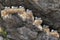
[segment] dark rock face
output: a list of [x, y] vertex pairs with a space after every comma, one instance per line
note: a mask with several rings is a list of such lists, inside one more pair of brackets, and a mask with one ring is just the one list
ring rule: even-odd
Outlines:
[[[4, 9], [5, 6], [10, 6], [11, 7], [11, 6], [20, 6], [20, 5], [24, 6], [25, 8], [28, 8], [31, 9], [34, 12], [34, 16], [42, 17], [42, 20], [43, 20], [43, 24], [49, 25], [51, 29], [52, 28], [52, 29], [57, 29], [60, 34], [60, 0], [37, 0], [37, 2], [33, 0], [0, 0], [0, 13], [2, 9]], [[8, 35], [9, 34], [9, 36], [8, 37], [14, 39], [14, 40], [58, 40], [57, 38], [51, 36], [48, 36], [48, 35], [44, 34], [44, 32], [41, 33], [41, 34], [38, 33], [38, 31], [40, 32], [39, 29], [37, 29], [36, 27], [35, 28], [34, 27], [32, 27], [33, 25], [32, 24], [31, 25], [27, 23], [27, 24], [22, 24], [22, 20], [19, 19], [19, 18], [16, 17], [16, 16], [12, 16], [12, 19], [11, 20], [10, 19], [7, 19], [5, 20], [6, 23], [4, 23], [4, 26], [6, 26], [8, 32], [9, 31]], [[17, 26], [20, 27], [21, 26], [21, 28], [19, 28], [19, 30], [16, 29]], [[25, 25], [25, 27], [22, 27], [21, 25], [23, 25], [24, 26]], [[11, 27], [10, 29], [9, 27]], [[7, 24], [9, 24], [7, 25]], [[8, 27], [8, 26], [10, 26]], [[21, 31], [23, 31], [21, 32]], [[21, 33], [23, 33], [21, 34]], [[13, 22], [13, 23], [12, 23]], [[6, 24], [6, 25], [5, 24]], [[31, 28], [30, 27], [31, 27]], [[11, 29], [12, 28], [12, 29]], [[17, 30], [17, 31], [16, 30]], [[60, 40], [60, 39], [59, 40]]]
[[59, 39], [52, 36], [51, 37], [50, 35], [49, 40], [57, 40]]
[[2, 5], [7, 6], [13, 6], [13, 5], [17, 6], [23, 4], [23, 2], [22, 4], [23, 0], [1, 0], [0, 3], [1, 1]]
[[41, 34], [40, 32], [36, 40], [58, 40], [58, 38], [56, 38], [50, 35], [47, 35], [45, 32], [41, 32]]
[[[60, 0], [28, 0], [36, 7], [44, 9], [43, 10], [49, 9], [56, 10], [54, 9], [59, 9], [60, 5]], [[35, 6], [36, 5], [38, 6]]]
[[37, 37], [37, 32], [34, 32], [29, 29], [30, 28], [23, 27], [22, 28], [18, 28], [18, 30], [21, 35], [20, 37], [22, 37], [19, 39], [25, 40], [29, 40], [33, 39]]
[[[8, 33], [7, 37], [14, 40], [58, 40], [58, 38], [53, 37], [55, 36], [47, 35], [47, 33], [43, 31], [38, 31], [40, 30], [36, 27], [35, 29], [35, 25], [34, 27], [31, 22], [28, 21], [30, 20], [22, 21], [23, 20], [19, 18], [15, 15], [11, 15], [11, 17], [9, 14], [9, 18], [4, 19], [2, 20], [6, 22], [3, 23], [6, 23], [2, 25], [5, 25], [6, 29], [6, 30]], [[21, 23], [23, 24], [25, 25], [21, 25]], [[19, 21], [19, 19], [20, 19], [20, 20]], [[20, 25], [20, 26], [19, 27], [19, 25]]]
[[52, 22], [54, 26], [52, 27], [56, 29], [60, 28], [60, 11], [52, 11], [54, 12], [50, 12], [52, 13], [47, 15], [51, 16], [49, 18]]
[[35, 40], [49, 40], [49, 36], [45, 33], [43, 32], [39, 34], [37, 39]]
[[[38, 11], [40, 11], [40, 12], [37, 12], [37, 14], [34, 14], [35, 16], [41, 16], [44, 21], [44, 24], [50, 25], [50, 26], [53, 26], [53, 29], [58, 29], [60, 27], [60, 22], [59, 21], [60, 20], [60, 13], [59, 12], [60, 12], [60, 3], [59, 4], [60, 0], [36, 0], [36, 1], [35, 0], [29, 0], [29, 1], [35, 8], [38, 9]], [[35, 12], [36, 13], [36, 12]]]
[[[37, 0], [37, 2], [33, 0], [25, 0], [27, 1], [23, 1], [23, 5], [24, 5], [26, 9], [27, 8], [31, 9], [34, 13], [33, 12], [34, 16], [42, 17], [43, 23], [44, 24], [48, 25], [52, 28], [54, 29], [58, 29], [60, 26], [59, 19], [60, 21], [60, 16], [59, 11], [60, 13], [59, 8], [59, 4], [60, 6], [59, 0], [49, 0], [51, 1], [47, 0]], [[26, 4], [24, 4], [24, 3], [25, 3]], [[17, 5], [18, 5], [18, 4], [17, 3]], [[31, 7], [31, 5], [32, 5], [32, 6]], [[36, 12], [36, 10], [37, 10], [37, 11]], [[57, 17], [57, 15], [58, 15], [58, 16]]]
[[49, 13], [45, 14], [45, 17], [43, 14], [42, 18], [44, 21], [44, 23], [50, 25], [51, 28], [55, 29], [59, 29], [60, 27], [60, 21], [59, 23], [60, 17], [60, 12], [59, 14], [60, 11], [52, 11], [54, 10], [50, 11]]
[[4, 19], [5, 23], [4, 23], [6, 26], [6, 28], [14, 28], [15, 26], [15, 29], [18, 25], [19, 28], [19, 25], [22, 25], [22, 20], [15, 16], [16, 15], [10, 16], [9, 14], [9, 18], [6, 18]]

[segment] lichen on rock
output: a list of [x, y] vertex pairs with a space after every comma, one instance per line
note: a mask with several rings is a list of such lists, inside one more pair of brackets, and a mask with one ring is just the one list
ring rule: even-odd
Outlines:
[[[50, 36], [53, 36], [55, 39], [55, 37], [58, 38], [59, 38], [59, 36], [58, 32], [52, 31], [50, 31], [49, 27], [45, 26], [44, 27], [41, 25], [43, 21], [42, 20], [40, 16], [40, 18], [34, 17], [33, 13], [32, 12], [32, 11], [27, 9], [26, 11], [25, 8], [21, 6], [17, 7], [12, 6], [11, 8], [9, 7], [5, 7], [5, 9], [3, 10], [1, 10], [1, 18], [3, 19], [4, 23], [3, 24], [6, 28], [6, 30], [8, 33], [7, 37], [15, 40], [46, 40], [50, 40]], [[48, 39], [46, 39], [46, 38], [47, 38]], [[52, 38], [51, 37], [51, 39], [52, 39]], [[56, 39], [56, 40], [57, 40], [58, 39]]]

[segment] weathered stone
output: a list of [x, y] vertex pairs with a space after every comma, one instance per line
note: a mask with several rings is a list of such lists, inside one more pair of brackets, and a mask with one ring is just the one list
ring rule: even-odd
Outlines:
[[49, 40], [58, 40], [58, 38], [51, 36], [50, 35]]
[[[44, 24], [45, 24], [49, 25], [53, 27], [53, 29], [58, 29], [60, 25], [59, 21], [60, 19], [60, 14], [59, 13], [60, 9], [60, 5], [59, 7], [60, 3], [60, 0], [27, 0], [33, 5], [32, 8], [33, 6], [38, 9], [37, 12], [38, 10], [37, 14], [36, 11], [32, 11], [35, 12], [34, 15], [40, 17], [41, 16], [44, 22]], [[35, 10], [36, 10], [36, 9], [35, 8]], [[39, 11], [40, 11], [40, 12], [39, 13]], [[57, 15], [58, 15], [58, 16], [57, 17]]]
[[41, 9], [45, 10], [48, 9], [53, 9], [54, 10], [59, 9], [60, 5], [59, 7], [60, 3], [60, 0], [27, 0], [32, 4], [33, 4], [36, 8], [40, 10]]
[[[25, 6], [25, 8], [28, 8], [31, 9], [34, 12], [34, 16], [42, 17], [43, 20], [43, 24], [49, 25], [50, 26], [50, 29], [57, 29], [59, 33], [60, 32], [60, 29], [59, 28], [60, 28], [60, 23], [59, 23], [59, 20], [60, 20], [60, 0], [0, 0], [0, 11], [1, 11], [1, 9], [5, 8], [3, 6], [8, 6], [11, 7], [11, 6], [20, 6], [20, 5]], [[16, 16], [12, 16], [12, 19], [6, 19], [5, 22], [4, 26], [6, 26], [7, 30], [9, 31], [9, 35], [11, 36], [9, 38], [15, 39], [14, 40], [31, 40], [32, 39], [32, 40], [35, 39], [35, 40], [59, 40], [56, 38], [51, 36], [49, 36], [43, 32], [43, 33], [40, 33], [39, 29], [34, 26], [32, 24], [25, 23], [23, 22], [17, 17]], [[16, 31], [16, 28], [19, 27], [19, 30]], [[40, 34], [37, 35], [38, 31]], [[22, 27], [22, 26], [26, 26], [26, 27]], [[12, 29], [8, 29], [8, 28], [12, 28]], [[21, 26], [22, 28], [20, 28]], [[19, 31], [17, 32], [17, 31]], [[21, 22], [20, 22], [21, 21]], [[36, 38], [36, 39], [35, 39]]]
[[3, 40], [3, 38], [4, 37], [0, 36], [0, 40]]
[[40, 32], [42, 33], [39, 33], [38, 38], [37, 36], [36, 40], [49, 40], [49, 36], [44, 32]]
[[36, 40], [57, 40], [59, 39], [50, 35], [48, 35], [44, 32], [41, 33], [39, 33], [38, 38], [37, 36]]
[[30, 40], [36, 38], [37, 36], [37, 32], [34, 32], [29, 29], [30, 28], [22, 27], [23, 28], [19, 28], [17, 29], [19, 33], [23, 36], [24, 36], [24, 40], [26, 36], [28, 40], [29, 38]]
[[4, 19], [5, 23], [3, 24], [7, 27], [5, 28], [11, 28], [15, 27], [15, 29], [18, 25], [19, 28], [19, 24], [21, 27], [22, 23], [22, 20], [17, 17], [18, 16], [13, 15], [8, 17], [12, 17], [10, 18]]

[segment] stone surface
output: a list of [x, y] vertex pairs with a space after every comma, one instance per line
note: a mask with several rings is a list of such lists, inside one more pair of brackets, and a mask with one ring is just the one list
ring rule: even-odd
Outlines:
[[59, 39], [52, 36], [51, 37], [50, 35], [49, 40], [57, 40]]
[[[59, 14], [60, 10], [60, 0], [29, 0], [24, 2], [28, 4], [25, 4], [26, 6], [29, 5], [27, 8], [31, 9], [34, 13], [34, 16], [42, 17], [43, 23], [44, 24], [49, 25], [51, 27], [49, 28], [56, 29], [60, 28], [60, 22], [59, 24], [60, 16], [60, 12]], [[34, 5], [31, 7], [29, 6]], [[36, 12], [36, 10], [37, 10], [37, 11]], [[58, 16], [57, 17], [57, 15], [58, 15]]]
[[36, 40], [49, 40], [49, 37], [46, 33], [43, 32], [39, 33], [39, 34]]
[[4, 37], [0, 36], [0, 40], [3, 40], [3, 38]]
[[[33, 39], [37, 37], [37, 32], [34, 32], [29, 29], [30, 28], [22, 27], [23, 28], [18, 28], [18, 30], [22, 37], [23, 35], [24, 38], [21, 38], [27, 40], [28, 39], [29, 40]], [[25, 37], [26, 37], [27, 38], [25, 38]]]
[[4, 19], [5, 23], [3, 24], [6, 25], [6, 28], [14, 28], [15, 26], [15, 29], [18, 25], [18, 27], [22, 25], [22, 20], [17, 17], [18, 16], [13, 15], [8, 17], [11, 17], [9, 18]]
[[39, 37], [35, 40], [57, 40], [59, 39], [50, 35], [48, 35], [44, 32], [42, 32], [37, 36]]
[[44, 9], [42, 10], [50, 9], [54, 10], [59, 9], [60, 5], [59, 7], [60, 3], [60, 0], [29, 0], [30, 2], [31, 3], [37, 8], [40, 10], [39, 8]]
[[[2, 6], [1, 7], [3, 6], [11, 6], [14, 5], [14, 6], [19, 6], [19, 5], [25, 6], [25, 8], [28, 8], [31, 9], [34, 13], [35, 16], [41, 16], [44, 22], [44, 24], [46, 24], [52, 26], [53, 27], [53, 29], [57, 29], [60, 25], [59, 25], [60, 23], [58, 22], [60, 18], [59, 17], [60, 17], [60, 14], [59, 14], [59, 6], [60, 4], [59, 4], [59, 0], [56, 1], [56, 0], [48, 1], [48, 0], [45, 0], [45, 1], [44, 0], [39, 0], [39, 2], [37, 1], [38, 5], [36, 4], [36, 0], [35, 3], [33, 2], [34, 0], [29, 0], [28, 1], [27, 0], [25, 1], [25, 0], [17, 0], [17, 1], [11, 0], [9, 1], [9, 0], [1, 0], [0, 2], [1, 2], [1, 4]], [[37, 9], [40, 9], [40, 7], [38, 7], [38, 5], [40, 5], [41, 4], [41, 7], [43, 7], [43, 10], [37, 10]], [[49, 6], [48, 4], [51, 4], [51, 6]], [[49, 10], [49, 9], [54, 9], [54, 10]], [[47, 9], [46, 11], [44, 11], [45, 9]], [[53, 5], [55, 4], [55, 6], [52, 6]], [[34, 5], [37, 5], [37, 6], [34, 6]], [[57, 8], [58, 10], [55, 10]], [[53, 19], [50, 18], [53, 17]], [[36, 12], [36, 10], [38, 11]], [[37, 7], [37, 8], [34, 8]], [[31, 5], [33, 5], [31, 6]], [[57, 16], [57, 15], [59, 15]], [[40, 2], [41, 1], [41, 2]], [[39, 2], [40, 2], [40, 3]], [[53, 3], [52, 3], [53, 2]], [[57, 5], [57, 6], [56, 5]], [[50, 7], [50, 8], [49, 7]], [[48, 9], [49, 8], [49, 9]], [[1, 9], [0, 9], [1, 10]], [[55, 12], [56, 11], [56, 12]], [[56, 19], [56, 20], [55, 19]], [[55, 21], [54, 21], [55, 20]], [[54, 27], [53, 27], [54, 26]]]
[[[4, 9], [5, 6], [9, 6], [10, 8], [11, 6], [20, 6], [21, 5], [25, 7], [26, 10], [27, 8], [32, 10], [34, 14], [34, 16], [41, 17], [43, 21], [42, 25], [45, 24], [50, 26], [50, 29], [55, 29], [58, 30], [59, 33], [60, 33], [60, 0], [39, 0], [39, 3], [38, 0], [37, 0], [37, 4], [36, 1], [34, 2], [34, 0], [0, 0], [0, 12], [1, 10]], [[14, 17], [13, 15], [11, 20], [10, 19], [6, 19], [5, 22], [3, 26], [6, 26], [8, 32], [9, 31], [8, 35], [9, 35], [8, 38], [11, 38], [15, 40], [58, 40], [57, 38], [51, 36], [46, 35], [44, 32], [41, 33], [38, 28], [35, 27], [35, 26], [32, 25], [32, 24], [29, 24], [27, 23], [28, 24], [24, 23], [24, 24], [22, 24], [23, 22], [18, 18], [16, 16]], [[17, 27], [20, 27], [18, 28], [19, 30], [16, 31]], [[9, 28], [11, 27], [12, 29]], [[3, 21], [2, 24], [3, 24]], [[21, 21], [21, 22], [20, 21]], [[24, 26], [25, 26], [25, 27]], [[59, 40], [60, 40], [60, 39]]]

